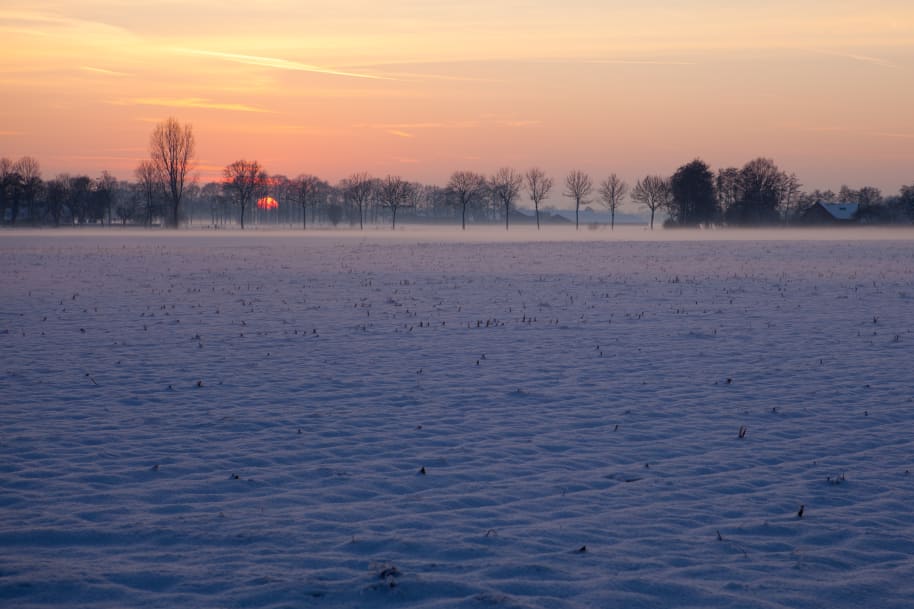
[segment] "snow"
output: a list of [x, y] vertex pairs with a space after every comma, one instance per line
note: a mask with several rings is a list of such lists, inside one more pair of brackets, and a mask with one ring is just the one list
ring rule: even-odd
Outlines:
[[0, 605], [12, 607], [685, 607], [718, 608], [909, 607], [914, 594], [914, 384], [911, 377], [914, 307], [914, 236], [905, 232], [752, 233], [641, 231], [616, 232], [454, 231], [259, 233], [6, 232], [0, 239]]

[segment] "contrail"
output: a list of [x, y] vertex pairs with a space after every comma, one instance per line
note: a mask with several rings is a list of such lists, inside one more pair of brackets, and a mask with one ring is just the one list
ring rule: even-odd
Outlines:
[[356, 78], [379, 80], [395, 80], [387, 77], [344, 71], [277, 58], [195, 49], [180, 48], [175, 50], [182, 53], [216, 58], [243, 64], [278, 69]]

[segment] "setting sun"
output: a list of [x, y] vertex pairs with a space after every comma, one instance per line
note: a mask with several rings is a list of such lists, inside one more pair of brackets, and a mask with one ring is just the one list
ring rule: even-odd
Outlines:
[[272, 197], [267, 196], [258, 199], [257, 204], [257, 208], [264, 210], [270, 210], [277, 209], [279, 205], [278, 201]]
[[131, 607], [355, 608], [622, 607], [900, 609], [914, 600], [914, 407], [914, 0], [866, 0], [0, 0], [0, 505], [0, 605], [44, 609]]

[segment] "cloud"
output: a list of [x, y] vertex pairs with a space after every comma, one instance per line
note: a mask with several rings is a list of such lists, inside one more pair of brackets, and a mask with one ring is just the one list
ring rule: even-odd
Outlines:
[[194, 170], [202, 173], [213, 174], [217, 174], [221, 175], [226, 166], [222, 165], [217, 165], [209, 163], [198, 163], [194, 165]]
[[888, 68], [897, 69], [901, 66], [883, 58], [852, 53], [832, 51], [817, 49], [811, 49], [811, 52], [821, 55], [831, 56], [833, 57], [849, 59], [853, 61], [872, 64]]
[[122, 42], [138, 40], [131, 32], [121, 27], [98, 21], [94, 21], [69, 17], [58, 13], [32, 10], [8, 10], [0, 9], [0, 30], [10, 32], [42, 37], [51, 37], [61, 35], [77, 39], [86, 43], [99, 43], [106, 44], [115, 41]]
[[414, 131], [419, 130], [449, 130], [474, 129], [484, 125], [495, 125], [513, 128], [522, 128], [540, 125], [541, 121], [535, 120], [501, 119], [492, 115], [482, 116], [482, 121], [427, 122], [401, 123], [365, 123], [352, 125], [353, 129], [372, 129], [382, 131], [394, 136], [402, 138], [416, 138]]
[[599, 65], [637, 65], [660, 66], [691, 66], [698, 65], [694, 62], [673, 60], [642, 60], [620, 59], [586, 59], [584, 60], [569, 60], [566, 62], [570, 62]]
[[106, 69], [93, 67], [89, 66], [80, 66], [80, 70], [91, 73], [96, 74], [107, 76], [121, 77], [130, 76], [130, 74]]
[[[589, 65], [632, 65], [655, 66], [696, 66], [697, 62], [673, 59], [634, 59], [546, 56], [542, 57], [516, 58], [500, 57], [469, 59], [452, 59], [448, 60], [436, 59], [425, 60], [419, 59], [405, 60], [394, 63], [376, 63], [365, 66], [375, 70], [382, 74], [404, 80], [434, 80], [464, 82], [489, 83], [506, 82], [503, 77], [461, 75], [445, 73], [449, 70], [468, 70], [485, 66], [548, 65], [578, 64]], [[435, 67], [435, 72], [422, 70]]]
[[837, 126], [813, 126], [809, 127], [800, 127], [799, 130], [814, 133], [826, 133], [845, 134], [853, 136], [863, 136], [880, 138], [899, 139], [914, 139], [914, 133], [908, 132], [879, 131], [855, 129]]
[[116, 152], [139, 153], [145, 153], [147, 149], [140, 147], [132, 146], [130, 147], [120, 147], [110, 148], [106, 150], [109, 152], [116, 153]]
[[799, 128], [802, 132], [803, 131], [818, 133], [835, 133], [850, 132], [850, 129], [844, 127], [830, 126], [804, 126]]
[[914, 133], [904, 132], [888, 132], [879, 131], [875, 132], [867, 132], [867, 135], [878, 137], [890, 138], [895, 139], [914, 139]]
[[264, 109], [255, 107], [244, 104], [215, 102], [205, 98], [129, 98], [131, 99], [112, 100], [108, 102], [117, 105], [128, 105], [157, 106], [179, 108], [210, 109], [232, 111], [260, 113], [267, 113], [271, 111]]
[[217, 125], [219, 129], [236, 133], [243, 133], [259, 135], [301, 135], [330, 137], [334, 136], [345, 135], [345, 132], [338, 129], [308, 125], [282, 124], [263, 124], [259, 123], [249, 124], [245, 122], [232, 122], [234, 123], [220, 124]]
[[129, 164], [133, 164], [144, 159], [146, 157], [115, 156], [117, 155], [52, 155], [49, 158], [59, 161], [69, 162], [90, 161], [95, 162], [100, 161], [105, 163], [109, 163], [122, 166]]
[[[367, 68], [392, 80], [403, 81], [429, 81], [433, 80], [454, 82], [487, 83], [503, 82], [503, 80], [490, 77], [482, 77], [420, 71], [424, 67], [428, 66], [445, 67], [462, 67], [469, 64], [488, 63], [480, 61], [468, 62], [464, 60], [453, 60], [449, 61], [435, 60], [406, 60], [401, 62], [391, 63], [360, 64], [359, 68]], [[412, 68], [408, 70], [404, 68]]]
[[440, 74], [431, 73], [409, 72], [391, 71], [389, 72], [384, 72], [385, 75], [397, 80], [407, 80], [418, 81], [435, 80], [457, 82], [484, 83], [493, 83], [504, 82], [500, 79]]
[[393, 80], [392, 78], [383, 76], [345, 71], [292, 61], [279, 58], [220, 52], [197, 49], [176, 48], [175, 51], [182, 54], [202, 56], [249, 65], [268, 68], [321, 74], [344, 77], [379, 80]]
[[459, 129], [472, 128], [479, 125], [474, 121], [460, 121], [456, 122], [423, 122], [401, 123], [365, 123], [353, 125], [353, 128], [368, 128], [389, 131], [422, 130], [423, 129]]

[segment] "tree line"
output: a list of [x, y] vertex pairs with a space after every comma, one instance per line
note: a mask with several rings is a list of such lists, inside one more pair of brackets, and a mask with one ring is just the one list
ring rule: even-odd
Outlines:
[[199, 185], [192, 178], [196, 142], [191, 126], [170, 118], [157, 125], [150, 136], [149, 157], [136, 167], [133, 181], [119, 181], [106, 171], [97, 177], [63, 174], [43, 181], [38, 160], [27, 156], [15, 161], [0, 157], [0, 222], [7, 225], [64, 225], [111, 224], [178, 227], [181, 223], [214, 226], [256, 224], [299, 225], [304, 229], [316, 224], [363, 226], [367, 223], [389, 222], [396, 229], [398, 215], [408, 214], [414, 222], [458, 222], [465, 231], [468, 222], [504, 222], [505, 228], [527, 217], [517, 210], [522, 199], [532, 204], [537, 228], [556, 217], [545, 213], [544, 202], [558, 194], [575, 207], [575, 226], [580, 227], [580, 211], [596, 204], [609, 212], [611, 229], [626, 198], [649, 214], [651, 230], [659, 214], [665, 218], [664, 226], [770, 226], [802, 222], [803, 211], [818, 202], [858, 203], [858, 220], [871, 223], [911, 223], [914, 219], [914, 184], [902, 187], [897, 195], [885, 196], [876, 187], [804, 192], [796, 175], [780, 170], [772, 160], [758, 157], [742, 166], [713, 170], [699, 158], [679, 167], [671, 176], [647, 175], [630, 185], [613, 172], [598, 182], [583, 170], [571, 170], [557, 189], [554, 179], [536, 166], [524, 172], [505, 166], [489, 176], [474, 171], [455, 171], [444, 187], [411, 182], [393, 174], [378, 178], [359, 171], [333, 184], [309, 173], [292, 178], [269, 174], [259, 162], [240, 159], [224, 167], [221, 180]]

